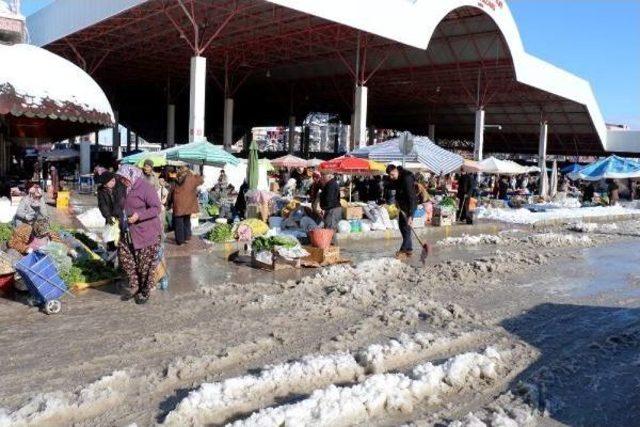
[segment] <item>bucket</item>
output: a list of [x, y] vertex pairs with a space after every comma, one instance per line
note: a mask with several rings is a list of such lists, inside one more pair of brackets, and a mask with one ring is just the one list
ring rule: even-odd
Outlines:
[[0, 294], [4, 293], [8, 293], [12, 291], [15, 280], [15, 275], [14, 273], [10, 273], [8, 274], [0, 275]]
[[273, 216], [268, 219], [268, 223], [270, 228], [277, 228], [277, 229], [281, 228], [283, 220], [283, 218], [278, 216]]
[[56, 201], [56, 208], [60, 209], [61, 208], [67, 208], [69, 205], [70, 197], [70, 193], [67, 191], [59, 191], [58, 194]]
[[330, 247], [335, 232], [331, 229], [319, 229], [309, 230], [308, 235], [311, 245], [320, 249], [326, 249]]

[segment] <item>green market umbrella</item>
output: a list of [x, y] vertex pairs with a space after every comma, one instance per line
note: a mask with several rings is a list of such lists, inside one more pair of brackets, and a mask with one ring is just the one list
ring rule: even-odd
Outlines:
[[174, 161], [182, 161], [186, 163], [198, 165], [206, 165], [219, 167], [223, 167], [227, 164], [236, 165], [240, 162], [238, 158], [220, 148], [206, 141], [195, 142], [176, 147], [166, 154], [167, 160]]
[[258, 185], [259, 175], [259, 169], [258, 148], [256, 142], [252, 140], [249, 150], [249, 156], [247, 166], [247, 182], [249, 186], [249, 190], [253, 190], [257, 189]]

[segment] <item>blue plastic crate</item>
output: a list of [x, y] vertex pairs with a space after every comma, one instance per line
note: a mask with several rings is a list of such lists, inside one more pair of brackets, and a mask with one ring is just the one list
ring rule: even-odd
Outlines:
[[36, 251], [22, 258], [16, 265], [16, 269], [21, 275], [30, 293], [37, 300], [39, 304], [43, 304], [51, 300], [58, 299], [68, 290], [66, 285], [59, 275], [56, 267], [51, 258], [43, 253]]

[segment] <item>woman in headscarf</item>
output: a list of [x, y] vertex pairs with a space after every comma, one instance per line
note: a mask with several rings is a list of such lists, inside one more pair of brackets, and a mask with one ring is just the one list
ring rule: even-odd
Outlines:
[[42, 189], [38, 184], [33, 184], [28, 190], [27, 196], [23, 197], [17, 209], [14, 220], [16, 227], [25, 224], [32, 224], [38, 217], [46, 217], [46, 207]]
[[118, 248], [120, 265], [126, 273], [129, 279], [129, 292], [121, 298], [126, 301], [134, 298], [137, 304], [143, 304], [148, 301], [151, 289], [155, 284], [155, 274], [158, 261], [158, 252], [160, 247], [161, 225], [159, 217], [161, 206], [157, 191], [142, 177], [142, 172], [139, 168], [123, 164], [117, 172], [126, 188], [126, 194], [120, 219], [123, 235]]

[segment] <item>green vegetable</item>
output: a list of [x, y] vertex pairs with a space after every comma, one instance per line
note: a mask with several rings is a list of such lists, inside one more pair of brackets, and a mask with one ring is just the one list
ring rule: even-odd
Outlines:
[[83, 260], [77, 262], [67, 270], [60, 272], [60, 276], [69, 286], [77, 283], [91, 283], [115, 278], [119, 276], [119, 272], [114, 269], [101, 260]]
[[444, 197], [440, 203], [439, 205], [445, 207], [451, 207], [455, 208], [456, 206], [456, 199], [452, 197]]
[[212, 230], [211, 230], [207, 236], [207, 239], [216, 243], [221, 243], [226, 242], [233, 239], [233, 233], [232, 226], [228, 224], [216, 224]]
[[12, 228], [9, 224], [3, 224], [0, 224], [0, 243], [5, 243], [9, 241], [13, 233], [13, 229]]
[[267, 251], [271, 251], [274, 247], [279, 246], [289, 249], [296, 247], [298, 245], [298, 241], [294, 238], [290, 236], [284, 236], [276, 235], [278, 236], [266, 237], [262, 236], [255, 238], [252, 244], [252, 249], [256, 252]]
[[206, 209], [208, 214], [212, 217], [216, 217], [219, 216], [219, 207], [216, 205], [210, 204], [212, 205], [208, 205]]

